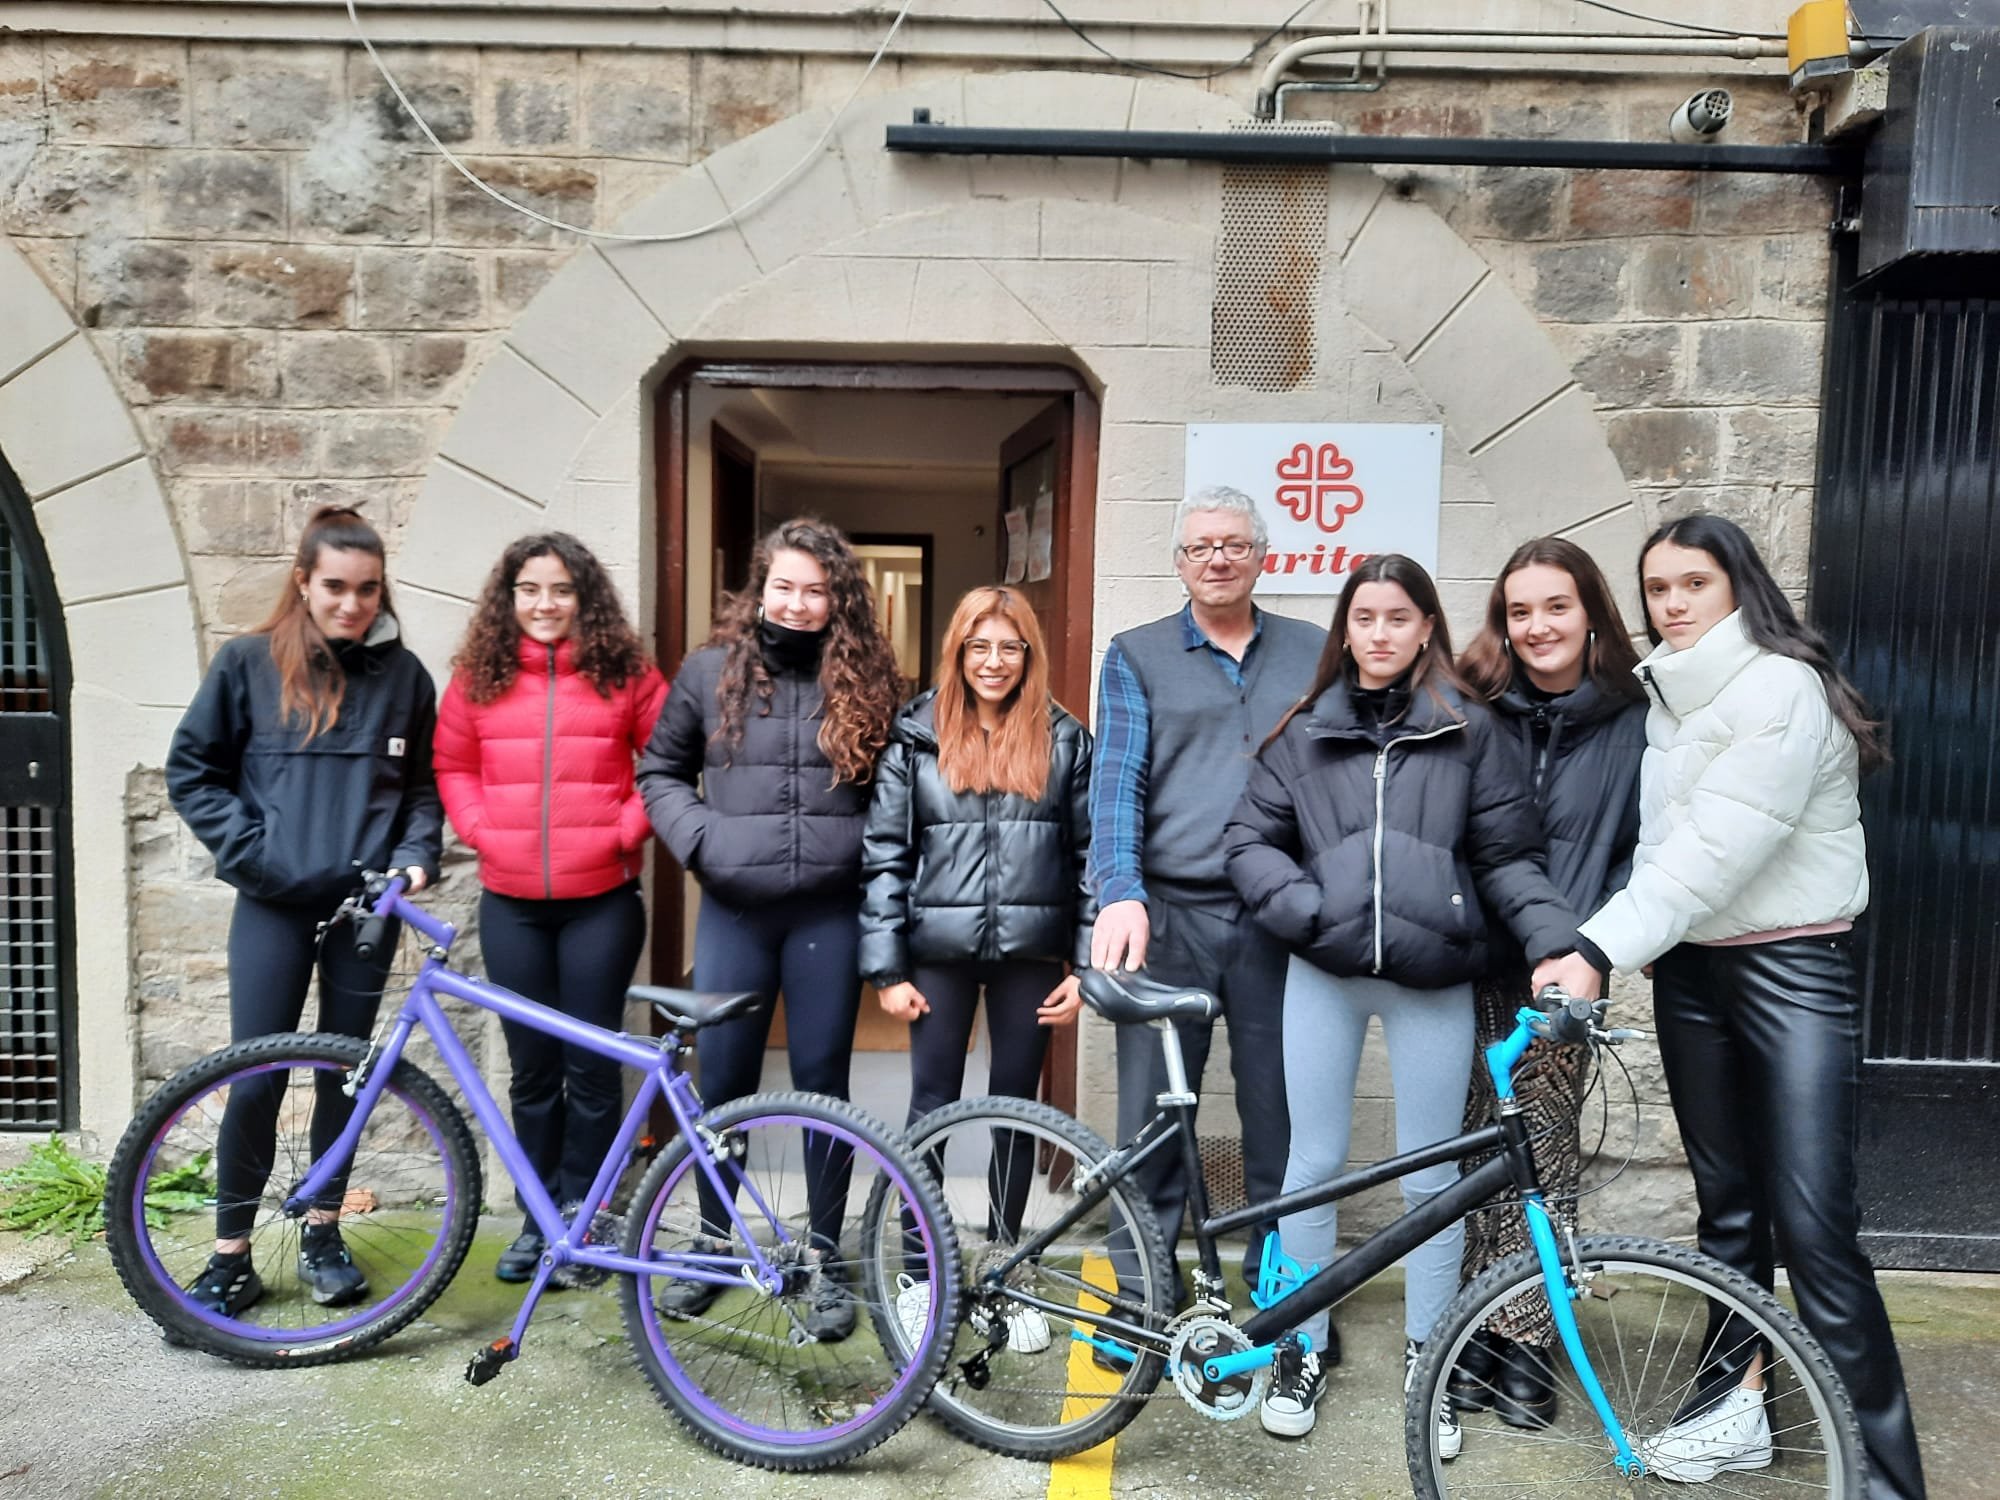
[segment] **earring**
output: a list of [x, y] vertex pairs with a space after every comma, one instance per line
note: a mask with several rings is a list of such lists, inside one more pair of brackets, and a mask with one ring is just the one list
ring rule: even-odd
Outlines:
[[1510, 637], [1503, 635], [1502, 640], [1503, 653], [1511, 657], [1513, 653]]
[[1593, 628], [1587, 632], [1586, 649], [1584, 655], [1586, 669], [1594, 668], [1595, 633]]

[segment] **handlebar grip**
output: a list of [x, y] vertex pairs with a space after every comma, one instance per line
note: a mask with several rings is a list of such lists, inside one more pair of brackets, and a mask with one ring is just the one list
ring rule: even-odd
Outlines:
[[1596, 1008], [1593, 1002], [1584, 999], [1570, 998], [1559, 1007], [1550, 1010], [1548, 1034], [1553, 1040], [1570, 1044], [1582, 1045], [1590, 1041], [1592, 1024], [1596, 1017]]
[[354, 944], [355, 955], [364, 961], [371, 960], [381, 946], [389, 919], [385, 916], [369, 915], [358, 924]]

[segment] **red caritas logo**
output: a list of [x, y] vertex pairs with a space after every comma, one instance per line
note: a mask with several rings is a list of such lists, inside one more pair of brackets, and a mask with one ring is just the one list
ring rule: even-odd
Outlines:
[[1275, 467], [1278, 483], [1275, 495], [1278, 504], [1298, 522], [1313, 521], [1322, 531], [1331, 534], [1339, 531], [1347, 517], [1360, 510], [1366, 501], [1361, 487], [1349, 482], [1354, 474], [1354, 465], [1332, 441], [1313, 445], [1300, 441]]

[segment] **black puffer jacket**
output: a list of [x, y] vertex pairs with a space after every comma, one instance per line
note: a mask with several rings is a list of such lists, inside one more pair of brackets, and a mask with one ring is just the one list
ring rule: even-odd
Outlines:
[[1487, 941], [1482, 901], [1506, 924], [1532, 960], [1573, 948], [1577, 919], [1544, 873], [1541, 826], [1528, 784], [1487, 709], [1441, 688], [1449, 712], [1425, 691], [1395, 695], [1381, 721], [1358, 711], [1347, 682], [1337, 681], [1260, 755], [1224, 835], [1228, 872], [1257, 922], [1299, 954], [1335, 975], [1378, 975], [1421, 989], [1473, 980], [1486, 969]]
[[1544, 823], [1549, 877], [1572, 910], [1585, 919], [1626, 883], [1639, 831], [1639, 770], [1645, 746], [1646, 703], [1609, 696], [1587, 677], [1573, 691], [1551, 698], [1539, 697], [1516, 684], [1491, 704], [1500, 735], [1516, 758], [1517, 773], [1530, 783]]
[[369, 869], [422, 867], [435, 879], [442, 852], [442, 813], [431, 765], [437, 694], [426, 668], [401, 644], [395, 618], [384, 614], [364, 642], [334, 644], [346, 681], [337, 721], [307, 741], [304, 729], [280, 714], [280, 682], [266, 634], [244, 635], [223, 643], [175, 733], [166, 766], [170, 802], [215, 859], [218, 876], [249, 896], [280, 902], [330, 905], [357, 887], [356, 860]]
[[816, 740], [822, 723], [822, 692], [816, 676], [802, 676], [766, 663], [775, 688], [767, 705], [753, 696], [740, 743], [730, 747], [713, 739], [721, 718], [716, 689], [726, 652], [723, 647], [705, 647], [686, 657], [638, 767], [637, 783], [653, 827], [678, 862], [710, 893], [729, 906], [747, 907], [795, 896], [858, 891], [861, 844], [869, 793], [868, 786], [834, 782], [832, 767]]
[[1083, 882], [1090, 835], [1088, 805], [1092, 744], [1088, 730], [1059, 706], [1051, 705], [1051, 771], [1042, 797], [1033, 803], [1014, 793], [954, 793], [939, 768], [932, 690], [901, 710], [879, 766], [863, 852], [865, 893], [859, 965], [863, 976], [878, 985], [909, 978], [915, 963], [1010, 959], [1068, 959], [1087, 964], [1095, 905]]

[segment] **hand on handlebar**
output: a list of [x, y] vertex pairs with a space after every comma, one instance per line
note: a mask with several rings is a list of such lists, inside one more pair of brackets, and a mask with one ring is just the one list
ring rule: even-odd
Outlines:
[[1602, 992], [1603, 976], [1587, 959], [1573, 952], [1544, 959], [1534, 967], [1530, 985], [1538, 994], [1550, 986], [1557, 986], [1571, 998], [1595, 1000]]

